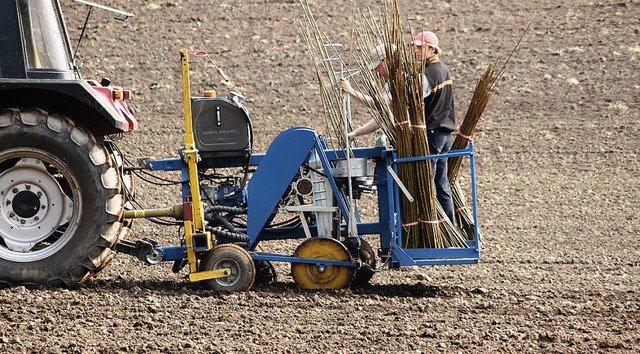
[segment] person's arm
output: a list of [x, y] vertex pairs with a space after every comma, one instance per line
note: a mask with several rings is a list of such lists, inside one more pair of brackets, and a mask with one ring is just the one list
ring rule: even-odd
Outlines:
[[346, 93], [364, 105], [370, 108], [374, 108], [375, 110], [375, 105], [372, 97], [356, 90], [352, 86], [348, 80], [344, 78], [342, 78], [339, 83], [340, 88]]
[[355, 137], [367, 134], [372, 133], [379, 129], [379, 126], [377, 122], [373, 119], [372, 119], [360, 127], [354, 130], [348, 134], [348, 137], [350, 141], [354, 139], [355, 139]]
[[[374, 109], [376, 108], [373, 98], [360, 92], [355, 90], [347, 79], [342, 78], [339, 83], [339, 87], [345, 92], [367, 107]], [[365, 124], [349, 133], [348, 136], [349, 141], [355, 140], [355, 137], [367, 134], [372, 133], [379, 129], [378, 123], [373, 119], [372, 119]], [[391, 99], [385, 95], [385, 100], [388, 105], [391, 105], [392, 103]]]

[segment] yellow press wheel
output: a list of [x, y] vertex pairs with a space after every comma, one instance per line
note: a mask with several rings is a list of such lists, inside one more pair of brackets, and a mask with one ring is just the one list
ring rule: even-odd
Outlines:
[[[356, 269], [356, 267], [326, 265], [328, 266], [319, 266], [315, 264], [296, 263], [292, 263], [292, 274], [295, 281], [301, 289], [341, 289], [347, 287], [353, 279]], [[295, 257], [306, 258], [330, 260], [350, 261], [351, 257], [347, 248], [341, 243], [335, 239], [315, 237], [306, 240], [298, 246], [294, 254]]]

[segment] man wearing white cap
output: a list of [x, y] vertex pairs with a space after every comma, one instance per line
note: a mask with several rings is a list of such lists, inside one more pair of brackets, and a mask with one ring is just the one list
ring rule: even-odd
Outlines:
[[[385, 93], [385, 97], [387, 104], [391, 105], [391, 95], [388, 80], [389, 82], [389, 71], [385, 60], [386, 56], [386, 48], [385, 44], [380, 44], [370, 51], [370, 58], [369, 69], [375, 72], [383, 78], [386, 82], [383, 88]], [[339, 84], [340, 88], [361, 103], [366, 106], [371, 108], [375, 108], [375, 104], [372, 97], [354, 89], [348, 80], [342, 77]], [[380, 128], [374, 118], [360, 127], [347, 134], [350, 141], [358, 136], [371, 133], [372, 133]], [[396, 48], [394, 44], [391, 47], [391, 53], [395, 52]]]
[[[416, 59], [423, 62], [425, 66], [423, 91], [425, 115], [428, 133], [429, 151], [431, 155], [447, 153], [452, 145], [452, 139], [451, 132], [456, 129], [455, 120], [452, 79], [449, 70], [438, 58], [441, 53], [438, 37], [432, 32], [426, 31], [418, 34], [411, 43], [415, 49]], [[454, 206], [448, 176], [447, 158], [441, 158], [432, 160], [433, 175], [437, 198], [445, 211], [451, 222], [454, 223]]]

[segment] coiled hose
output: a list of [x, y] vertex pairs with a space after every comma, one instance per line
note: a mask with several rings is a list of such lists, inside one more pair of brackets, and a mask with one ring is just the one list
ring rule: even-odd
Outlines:
[[[225, 238], [233, 242], [249, 243], [250, 239], [248, 235], [236, 231], [236, 229], [229, 220], [222, 216], [212, 213], [217, 211], [232, 212], [228, 210], [231, 209], [237, 211], [243, 208], [238, 208], [222, 206], [213, 206], [205, 209], [205, 220], [207, 221], [212, 225], [217, 226], [221, 226], [226, 229], [226, 230], [207, 225], [206, 230], [210, 232], [218, 237]], [[208, 210], [214, 208], [216, 210]]]
[[212, 206], [206, 207], [203, 211], [204, 214], [206, 219], [207, 214], [212, 214], [217, 212], [221, 212], [233, 214], [246, 214], [247, 212], [247, 208], [232, 207], [219, 205], [214, 205], [216, 206]]

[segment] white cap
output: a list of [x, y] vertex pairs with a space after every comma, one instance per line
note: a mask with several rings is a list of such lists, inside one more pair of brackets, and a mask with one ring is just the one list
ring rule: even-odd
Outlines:
[[[386, 56], [386, 45], [384, 44], [380, 44], [371, 50], [370, 54], [370, 58], [369, 69], [373, 70], [379, 65], [381, 61], [385, 60]], [[392, 53], [394, 53], [396, 49], [396, 46], [392, 44], [391, 49]]]

